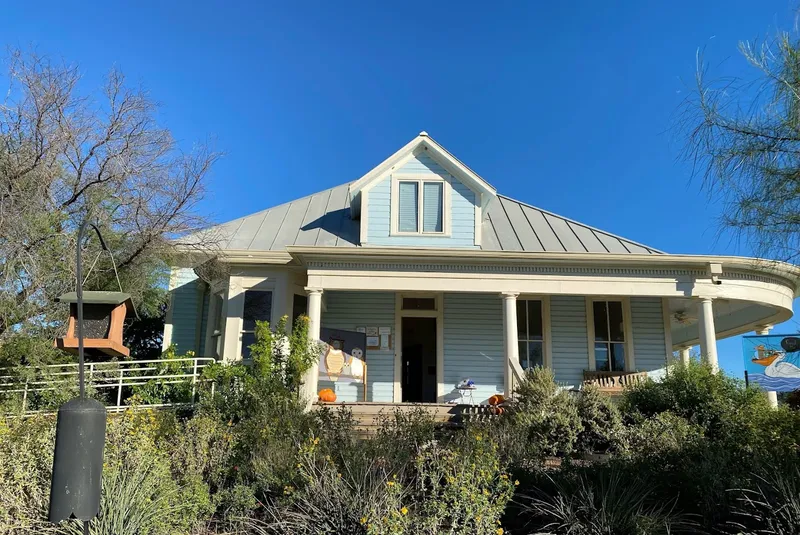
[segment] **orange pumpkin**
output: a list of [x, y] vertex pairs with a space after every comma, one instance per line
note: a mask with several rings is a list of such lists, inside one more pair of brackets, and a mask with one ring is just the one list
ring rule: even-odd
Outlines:
[[504, 396], [501, 394], [496, 394], [492, 396], [491, 396], [488, 400], [489, 405], [494, 406], [496, 406], [502, 404], [505, 400]]
[[491, 406], [490, 409], [491, 414], [498, 415], [502, 415], [505, 411], [504, 407], [500, 406]]
[[325, 388], [327, 389], [322, 389], [319, 393], [319, 400], [322, 402], [335, 402], [337, 397], [334, 391], [329, 388]]

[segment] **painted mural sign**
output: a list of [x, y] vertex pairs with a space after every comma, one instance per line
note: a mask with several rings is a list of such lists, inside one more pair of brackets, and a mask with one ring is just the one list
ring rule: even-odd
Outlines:
[[364, 333], [323, 328], [321, 332], [321, 341], [325, 343], [320, 361], [319, 372], [320, 379], [334, 382], [354, 382], [365, 383], [366, 377], [366, 334]]
[[745, 370], [749, 382], [756, 383], [765, 390], [783, 392], [792, 391], [800, 389], [800, 334], [792, 335], [777, 335], [747, 336], [743, 337], [743, 350]]

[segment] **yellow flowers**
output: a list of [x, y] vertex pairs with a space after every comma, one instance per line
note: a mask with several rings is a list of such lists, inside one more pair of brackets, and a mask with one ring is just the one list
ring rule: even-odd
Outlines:
[[478, 441], [482, 441], [482, 435], [479, 434], [475, 436], [475, 440]]
[[400, 510], [400, 511], [402, 515], [407, 515], [408, 513], [408, 511], [407, 507], [403, 506]]
[[519, 480], [515, 480], [514, 483], [515, 486], [519, 486], [520, 483]]
[[367, 523], [367, 519], [366, 517], [362, 517], [360, 520], [360, 523], [363, 525]]
[[387, 484], [387, 486], [391, 487], [395, 485], [395, 482], [393, 481], [388, 481]]
[[284, 487], [283, 494], [286, 495], [290, 495], [295, 489], [293, 486], [289, 485], [288, 485]]
[[503, 535], [504, 533], [504, 529], [502, 528], [497, 528], [495, 532], [498, 535]]

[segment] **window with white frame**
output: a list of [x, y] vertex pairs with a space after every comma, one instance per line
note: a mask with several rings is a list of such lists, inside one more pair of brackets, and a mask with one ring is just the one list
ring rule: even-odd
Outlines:
[[544, 342], [543, 309], [541, 300], [517, 300], [517, 323], [520, 365], [524, 369], [540, 366], [544, 367]]
[[272, 291], [254, 290], [248, 290], [244, 292], [244, 306], [242, 319], [241, 344], [241, 356], [245, 359], [250, 359], [250, 351], [249, 346], [255, 343], [256, 339], [255, 335], [256, 321], [271, 321], [272, 295]]
[[412, 234], [443, 234], [445, 229], [445, 182], [441, 180], [407, 179], [399, 179], [397, 185], [397, 207], [395, 216], [397, 233]]
[[621, 301], [593, 301], [594, 341], [595, 369], [599, 371], [625, 371], [626, 347], [623, 305]]

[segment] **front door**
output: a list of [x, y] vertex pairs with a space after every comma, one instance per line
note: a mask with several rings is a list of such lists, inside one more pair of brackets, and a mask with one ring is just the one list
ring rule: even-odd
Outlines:
[[436, 344], [436, 318], [426, 317], [403, 317], [402, 322], [402, 402], [437, 402], [436, 358], [437, 351]]

